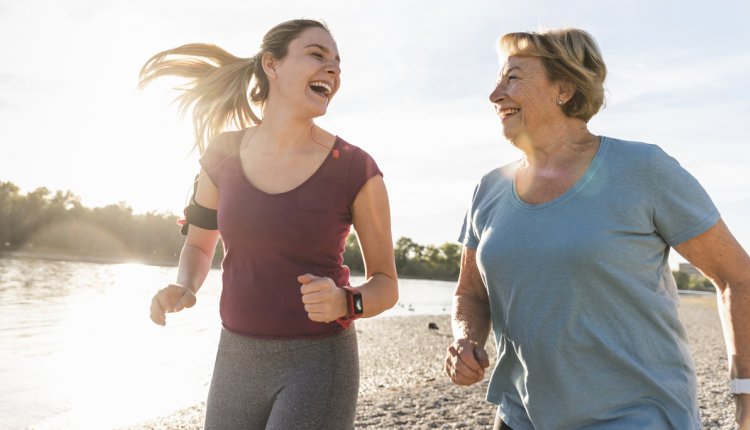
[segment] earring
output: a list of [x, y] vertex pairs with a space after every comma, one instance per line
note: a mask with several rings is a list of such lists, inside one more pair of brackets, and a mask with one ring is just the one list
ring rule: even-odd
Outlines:
[[557, 100], [557, 104], [561, 106], [564, 104], [563, 100], [558, 98]]

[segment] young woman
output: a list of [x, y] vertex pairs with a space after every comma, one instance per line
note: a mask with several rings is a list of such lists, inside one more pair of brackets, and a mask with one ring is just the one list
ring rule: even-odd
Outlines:
[[[372, 317], [395, 305], [398, 297], [387, 193], [379, 168], [369, 154], [314, 124], [314, 118], [324, 115], [340, 84], [340, 58], [335, 42], [325, 24], [312, 20], [293, 20], [276, 25], [265, 36], [258, 53], [250, 58], [238, 58], [213, 45], [192, 44], [161, 52], [150, 59], [141, 70], [141, 87], [166, 74], [190, 79], [179, 99], [183, 108], [191, 107], [202, 169], [192, 203], [186, 209], [187, 238], [180, 257], [176, 283], [158, 291], [151, 303], [151, 320], [164, 326], [166, 314], [194, 305], [197, 292], [209, 271], [215, 245], [221, 235], [225, 251], [220, 312], [223, 326], [207, 406], [205, 428], [297, 428], [303, 423], [306, 428], [347, 429], [353, 427], [359, 380], [356, 332], [350, 322], [359, 317]], [[366, 266], [366, 283], [356, 287], [349, 286], [349, 270], [343, 263], [344, 243], [352, 224], [358, 236]], [[234, 125], [239, 131], [224, 131]], [[257, 115], [251, 104], [261, 108]]]

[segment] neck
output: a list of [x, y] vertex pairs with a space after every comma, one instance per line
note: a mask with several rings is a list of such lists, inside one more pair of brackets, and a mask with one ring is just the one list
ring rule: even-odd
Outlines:
[[566, 122], [555, 127], [548, 127], [533, 135], [525, 135], [513, 143], [524, 152], [524, 161], [531, 167], [558, 166], [563, 167], [587, 159], [596, 152], [600, 140], [589, 131], [583, 121], [576, 120]]
[[262, 123], [257, 127], [255, 132], [258, 136], [254, 140], [258, 141], [269, 150], [284, 152], [308, 145], [310, 144], [311, 136], [311, 131], [315, 126], [311, 118], [296, 118], [283, 112], [265, 109], [263, 116]]

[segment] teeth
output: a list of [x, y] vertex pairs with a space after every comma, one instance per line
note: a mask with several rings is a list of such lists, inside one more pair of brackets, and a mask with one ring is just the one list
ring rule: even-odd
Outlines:
[[505, 117], [509, 115], [517, 112], [521, 110], [520, 109], [514, 108], [509, 108], [507, 109], [503, 109], [499, 111], [500, 116], [504, 118]]
[[319, 81], [315, 82], [312, 82], [309, 84], [312, 89], [314, 87], [320, 89], [322, 94], [327, 95], [331, 93], [332, 89], [330, 84], [326, 82]]

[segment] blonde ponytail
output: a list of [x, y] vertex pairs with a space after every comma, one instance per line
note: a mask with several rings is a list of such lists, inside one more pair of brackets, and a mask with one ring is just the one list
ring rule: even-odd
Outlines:
[[263, 39], [260, 51], [252, 58], [243, 58], [235, 57], [217, 46], [209, 44], [188, 44], [156, 54], [147, 61], [141, 70], [138, 83], [141, 89], [160, 76], [175, 76], [189, 79], [187, 84], [176, 89], [183, 91], [177, 98], [180, 103], [180, 109], [183, 113], [192, 107], [193, 124], [195, 136], [194, 146], [202, 154], [206, 145], [214, 137], [230, 127], [243, 128], [260, 123], [261, 119], [251, 109], [250, 102], [262, 107], [269, 95], [269, 82], [260, 63], [263, 54], [268, 53], [276, 59], [282, 59], [287, 55], [289, 43], [299, 36], [301, 32], [309, 28], [320, 28], [330, 33], [326, 25], [319, 21], [306, 19], [295, 19], [277, 25], [267, 32]]
[[139, 88], [143, 88], [155, 79], [162, 76], [174, 76], [188, 78], [188, 84], [177, 88], [182, 92], [177, 98], [182, 114], [192, 107], [193, 124], [195, 136], [194, 146], [202, 154], [206, 145], [214, 137], [230, 127], [244, 128], [261, 122], [249, 105], [249, 86], [255, 71], [255, 58], [240, 58], [232, 55], [217, 46], [209, 44], [189, 44], [161, 52], [151, 57], [141, 69], [139, 80]]

